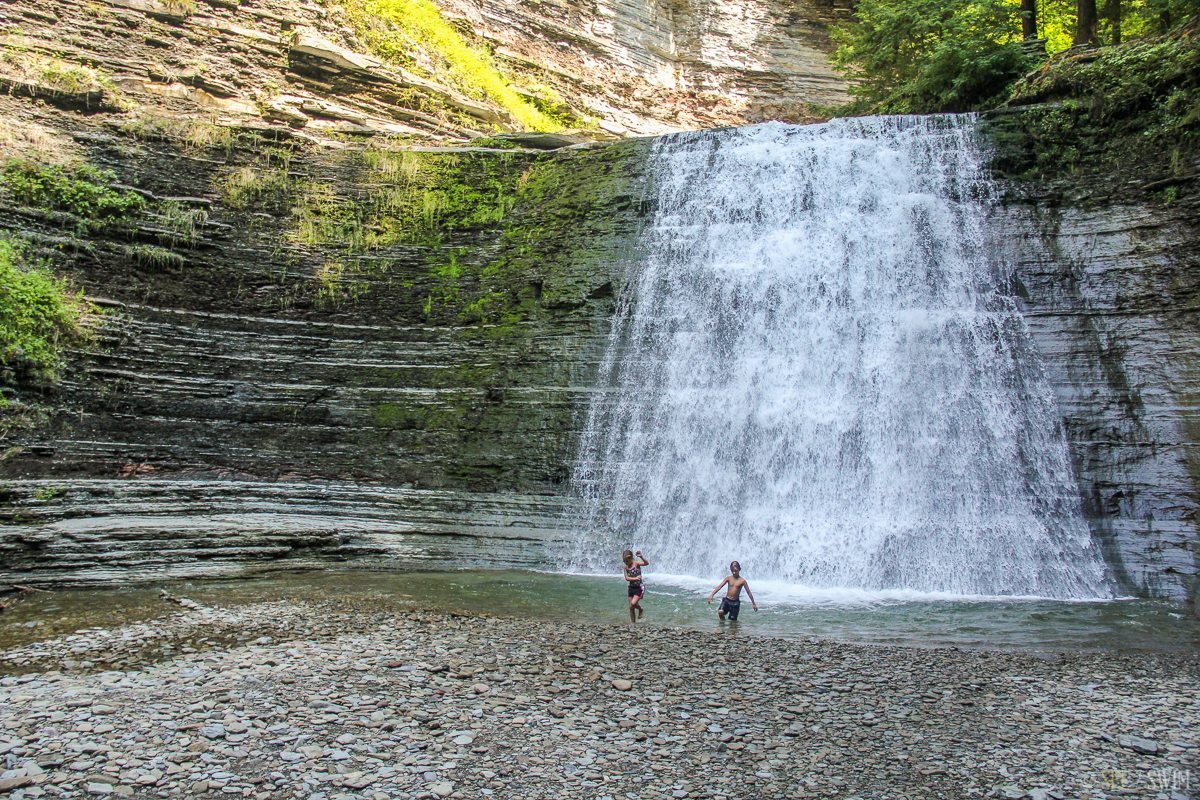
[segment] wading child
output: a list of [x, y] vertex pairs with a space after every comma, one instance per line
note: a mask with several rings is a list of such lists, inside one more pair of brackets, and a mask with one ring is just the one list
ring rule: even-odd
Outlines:
[[624, 575], [627, 585], [630, 621], [633, 623], [645, 615], [640, 603], [645, 591], [642, 579], [641, 567], [648, 566], [649, 562], [644, 557], [640, 550], [633, 552], [626, 549], [621, 556], [624, 562]]
[[740, 593], [744, 587], [749, 597], [754, 611], [758, 610], [754, 597], [747, 581], [740, 576], [740, 563], [734, 560], [730, 565], [730, 574], [713, 590], [708, 599], [710, 606], [714, 596], [723, 586], [727, 586], [726, 596], [722, 600], [717, 614], [720, 621], [724, 621], [727, 615], [730, 621], [737, 621], [740, 609]]

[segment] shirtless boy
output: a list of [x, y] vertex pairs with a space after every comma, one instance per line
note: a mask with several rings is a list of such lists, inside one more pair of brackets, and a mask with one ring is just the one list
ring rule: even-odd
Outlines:
[[730, 565], [730, 574], [709, 595], [708, 602], [711, 606], [714, 596], [723, 586], [727, 586], [726, 596], [722, 599], [718, 612], [719, 620], [724, 621], [727, 615], [730, 621], [737, 621], [740, 609], [740, 593], [744, 587], [749, 597], [754, 611], [759, 610], [747, 581], [740, 576], [740, 563], [734, 560]]

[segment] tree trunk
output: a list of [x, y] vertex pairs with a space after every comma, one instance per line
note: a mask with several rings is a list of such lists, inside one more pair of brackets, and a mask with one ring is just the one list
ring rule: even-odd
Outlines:
[[1037, 35], [1036, 4], [1038, 0], [1021, 0], [1021, 18], [1023, 39], [1027, 40], [1036, 39]]
[[1096, 44], [1098, 40], [1098, 17], [1096, 0], [1077, 0], [1077, 27], [1074, 39], [1074, 45]]
[[1120, 44], [1122, 39], [1122, 7], [1121, 0], [1106, 0], [1105, 9], [1105, 16], [1109, 23], [1110, 31], [1109, 44]]

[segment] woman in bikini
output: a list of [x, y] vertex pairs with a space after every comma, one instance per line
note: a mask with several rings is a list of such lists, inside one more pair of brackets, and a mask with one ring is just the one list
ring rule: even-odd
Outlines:
[[639, 549], [636, 553], [626, 549], [621, 556], [624, 562], [624, 575], [627, 585], [630, 620], [633, 624], [644, 615], [644, 609], [639, 605], [645, 592], [642, 576], [641, 568], [650, 565]]

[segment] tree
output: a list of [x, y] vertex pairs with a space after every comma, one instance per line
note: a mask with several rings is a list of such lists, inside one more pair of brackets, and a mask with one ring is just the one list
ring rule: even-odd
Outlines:
[[1098, 43], [1098, 17], [1096, 0], [1077, 0], [1077, 22], [1074, 40], [1074, 45], [1092, 45]]
[[1022, 36], [1025, 40], [1037, 39], [1037, 0], [1021, 0], [1021, 14]]
[[1022, 7], [1014, 0], [858, 0], [853, 18], [833, 32], [839, 44], [834, 60], [856, 81], [852, 88], [859, 109], [888, 113], [923, 113], [969, 110], [994, 106], [1003, 101], [1011, 84], [1033, 66], [1034, 58], [1021, 47]]
[[1105, 16], [1109, 24], [1109, 31], [1108, 44], [1120, 44], [1122, 40], [1122, 5], [1121, 0], [1106, 0], [1105, 9]]

